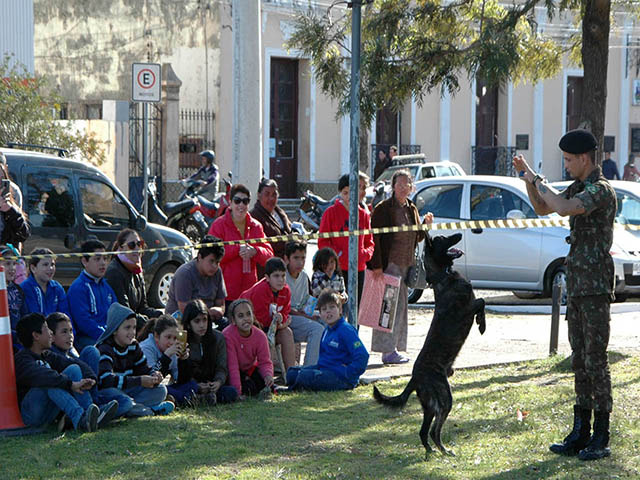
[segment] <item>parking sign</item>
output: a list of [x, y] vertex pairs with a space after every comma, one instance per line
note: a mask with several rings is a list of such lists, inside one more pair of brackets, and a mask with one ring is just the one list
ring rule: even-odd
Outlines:
[[135, 102], [161, 102], [161, 65], [149, 63], [132, 63], [132, 100]]

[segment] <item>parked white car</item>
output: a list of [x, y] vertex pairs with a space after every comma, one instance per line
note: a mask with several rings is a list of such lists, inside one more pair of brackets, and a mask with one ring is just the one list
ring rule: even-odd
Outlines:
[[[466, 254], [455, 261], [454, 268], [470, 281], [475, 288], [514, 290], [516, 294], [524, 296], [533, 292], [549, 296], [554, 283], [566, 284], [566, 273], [564, 260], [569, 251], [569, 245], [565, 242], [570, 231], [568, 227], [467, 229], [460, 231], [464, 237], [458, 245]], [[553, 218], [556, 214], [539, 218], [528, 199], [524, 182], [518, 178], [497, 176], [460, 176], [426, 180], [418, 183], [413, 198], [421, 215], [433, 212], [436, 222], [453, 222], [463, 220], [482, 220], [540, 218]], [[620, 227], [614, 231], [614, 241], [611, 251], [614, 259], [616, 275], [616, 291], [620, 301], [629, 293], [640, 292], [640, 251], [636, 238]], [[412, 291], [410, 301], [416, 303], [427, 283], [423, 283]], [[456, 230], [437, 230], [433, 235], [451, 235]], [[626, 265], [631, 265], [629, 278], [625, 274]], [[423, 249], [422, 242], [418, 248]]]
[[391, 182], [394, 173], [399, 170], [404, 169], [408, 170], [414, 183], [430, 178], [466, 175], [463, 169], [458, 163], [448, 161], [432, 162], [426, 162], [424, 154], [394, 156], [394, 164], [386, 169], [375, 182], [375, 184], [367, 187], [365, 200], [367, 204], [375, 206], [378, 202], [390, 197], [392, 189]]

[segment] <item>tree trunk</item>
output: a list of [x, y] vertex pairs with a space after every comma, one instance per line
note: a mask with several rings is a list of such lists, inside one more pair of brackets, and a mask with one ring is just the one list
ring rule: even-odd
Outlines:
[[611, 0], [584, 0], [584, 13], [582, 25], [583, 36], [582, 41], [582, 59], [584, 71], [584, 77], [581, 119], [580, 125], [593, 133], [598, 142], [596, 161], [599, 166], [602, 162], [602, 154], [606, 106], [607, 86], [607, 75]]
[[369, 163], [370, 161], [370, 152], [371, 148], [369, 142], [369, 126], [361, 122], [360, 129], [359, 142], [360, 140], [359, 149], [359, 170], [369, 175], [370, 171]]

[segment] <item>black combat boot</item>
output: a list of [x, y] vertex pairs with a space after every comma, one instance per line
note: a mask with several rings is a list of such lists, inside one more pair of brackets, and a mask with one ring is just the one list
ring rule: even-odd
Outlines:
[[550, 451], [557, 454], [572, 456], [577, 454], [589, 443], [590, 434], [591, 409], [586, 409], [576, 405], [574, 407], [574, 420], [573, 429], [562, 443], [558, 443], [550, 445]]
[[610, 456], [611, 452], [608, 447], [610, 436], [609, 426], [610, 424], [610, 416], [609, 412], [605, 412], [595, 411], [594, 416], [594, 432], [585, 448], [579, 452], [579, 459], [584, 460], [594, 460]]

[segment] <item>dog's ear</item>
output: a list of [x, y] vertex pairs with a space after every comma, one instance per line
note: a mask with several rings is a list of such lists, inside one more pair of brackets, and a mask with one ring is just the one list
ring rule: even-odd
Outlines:
[[447, 238], [449, 246], [452, 246], [458, 243], [459, 243], [462, 238], [462, 234], [460, 233], [455, 233]]

